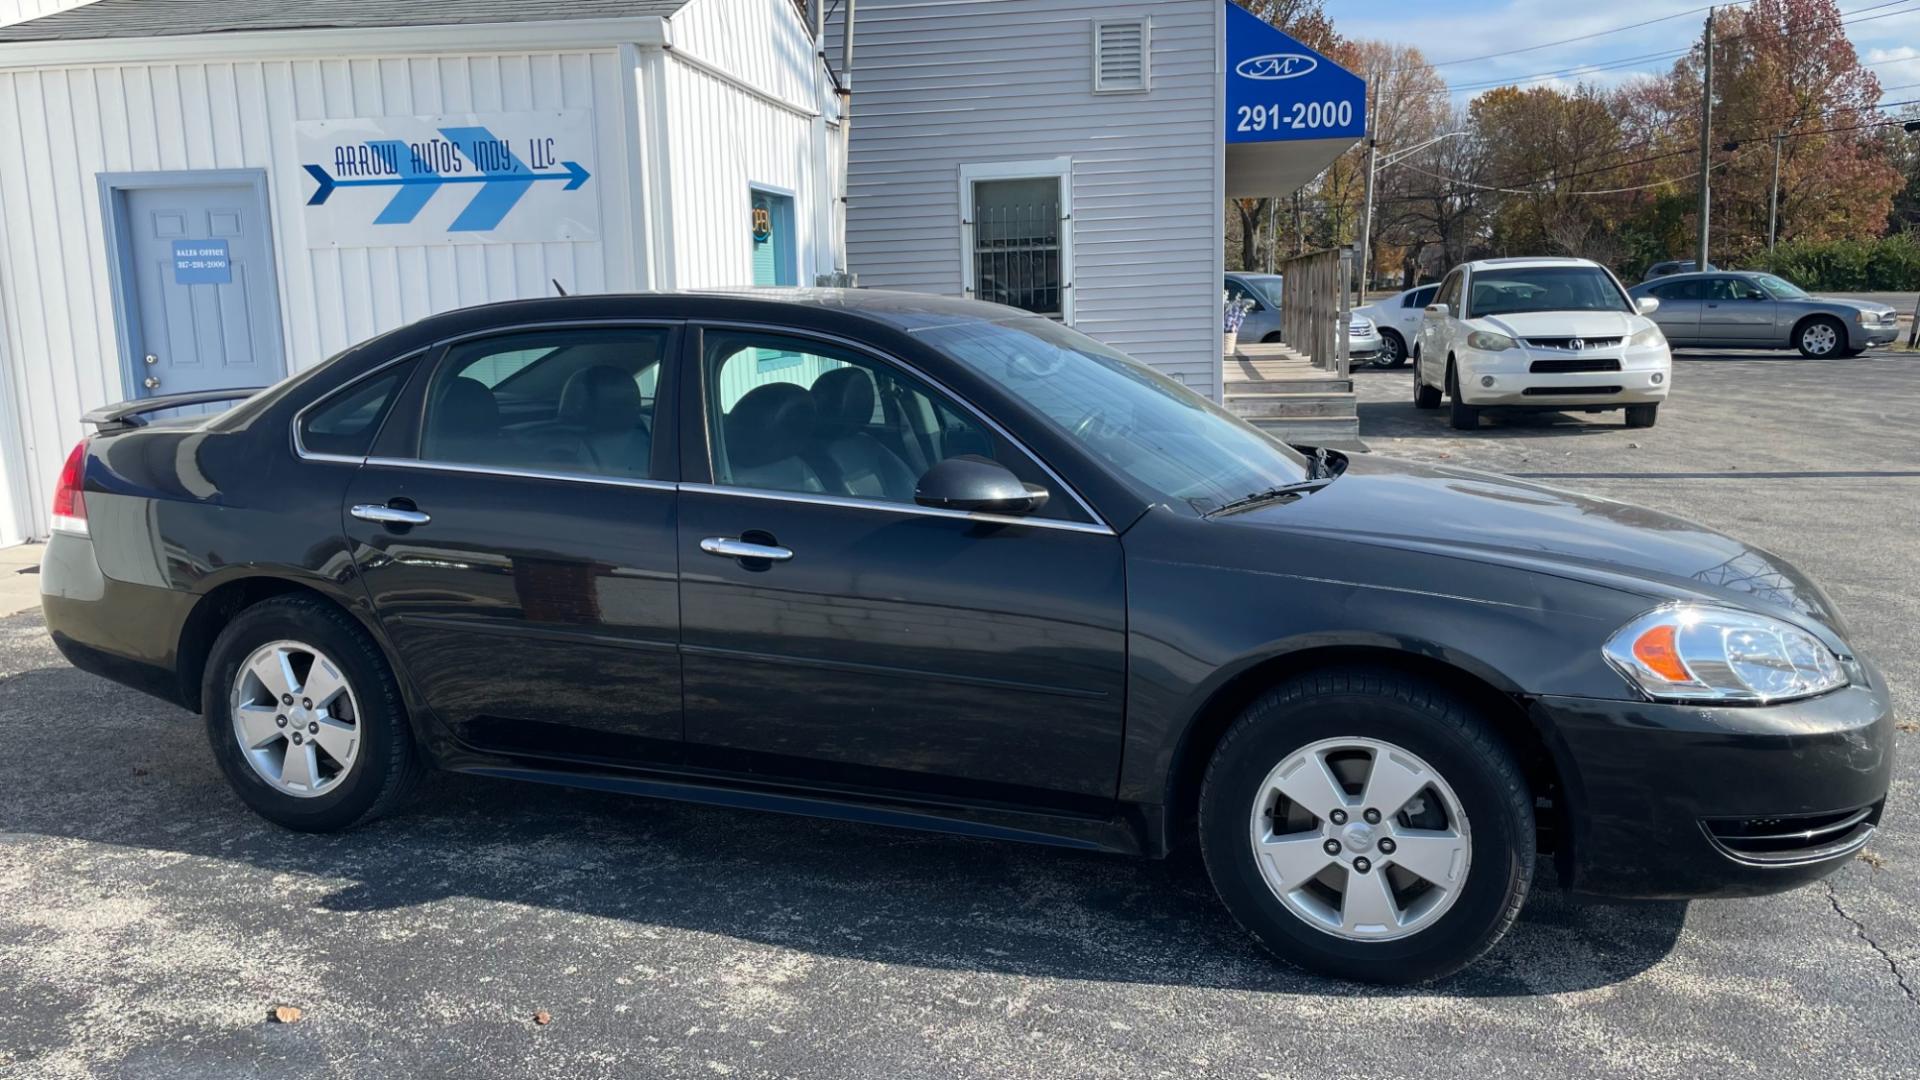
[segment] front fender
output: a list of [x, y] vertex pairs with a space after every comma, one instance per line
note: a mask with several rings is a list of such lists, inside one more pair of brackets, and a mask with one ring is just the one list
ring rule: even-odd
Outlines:
[[1248, 544], [1249, 530], [1230, 530], [1157, 510], [1128, 530], [1129, 668], [1125, 743], [1118, 792], [1123, 801], [1161, 802], [1189, 730], [1220, 693], [1272, 661], [1314, 649], [1369, 650], [1415, 656], [1462, 671], [1506, 694], [1628, 699], [1633, 692], [1603, 660], [1599, 647], [1614, 629], [1647, 607], [1645, 596], [1581, 581], [1439, 554], [1273, 531], [1269, 540]]

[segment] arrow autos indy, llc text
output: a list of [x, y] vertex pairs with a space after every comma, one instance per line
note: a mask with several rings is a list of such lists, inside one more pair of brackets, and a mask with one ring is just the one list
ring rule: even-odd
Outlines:
[[[403, 144], [395, 142], [335, 146], [332, 176], [340, 179], [463, 173], [468, 159], [483, 173], [516, 172], [518, 163], [508, 139], [480, 138], [459, 142], [438, 138]], [[527, 138], [525, 167], [533, 172], [563, 168], [556, 156], [556, 138]]]

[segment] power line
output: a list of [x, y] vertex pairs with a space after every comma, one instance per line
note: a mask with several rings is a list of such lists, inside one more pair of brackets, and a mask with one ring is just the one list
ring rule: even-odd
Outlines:
[[[1450, 66], [1519, 54], [1600, 37], [1648, 26], [1709, 10], [1716, 5], [1705, 5], [1672, 14], [1582, 35], [1494, 53], [1452, 60], [1432, 62], [1429, 66], [1436, 67]], [[1748, 3], [1752, 0], [1732, 0], [1726, 6]], [[1891, 0], [1898, 3], [1903, 0]]]

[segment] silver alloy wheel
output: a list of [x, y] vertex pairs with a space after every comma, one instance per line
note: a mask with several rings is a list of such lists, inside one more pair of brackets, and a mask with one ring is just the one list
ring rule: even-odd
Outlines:
[[1396, 335], [1388, 334], [1382, 334], [1382, 350], [1379, 365], [1385, 367], [1391, 367], [1398, 366], [1404, 359], [1404, 345]]
[[1436, 770], [1405, 749], [1366, 737], [1321, 740], [1297, 751], [1274, 768], [1258, 788], [1250, 815], [1250, 839], [1261, 876], [1286, 909], [1320, 931], [1348, 940], [1377, 941], [1408, 937], [1432, 925], [1453, 905], [1467, 881], [1471, 852], [1468, 820], [1453, 790]]
[[348, 681], [339, 666], [311, 645], [283, 639], [262, 645], [246, 658], [235, 678], [230, 701], [233, 732], [246, 761], [263, 780], [282, 793], [304, 799], [330, 793], [349, 775], [357, 759], [361, 741], [360, 712]]
[[1801, 340], [1802, 346], [1808, 353], [1818, 356], [1823, 356], [1833, 351], [1838, 343], [1838, 336], [1831, 324], [1826, 322], [1816, 322], [1807, 326], [1802, 332]]

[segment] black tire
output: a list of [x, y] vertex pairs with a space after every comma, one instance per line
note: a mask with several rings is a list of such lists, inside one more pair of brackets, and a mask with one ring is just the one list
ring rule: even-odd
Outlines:
[[1396, 331], [1382, 330], [1382, 336], [1384, 347], [1380, 366], [1388, 368], [1396, 368], [1404, 365], [1408, 358], [1408, 350], [1405, 342]]
[[1269, 333], [1261, 339], [1261, 343], [1280, 343], [1283, 339], [1278, 331]]
[[1414, 388], [1413, 401], [1415, 408], [1423, 410], [1433, 410], [1438, 408], [1441, 402], [1442, 394], [1440, 390], [1427, 385], [1420, 373], [1417, 356], [1413, 365], [1413, 384]]
[[[1794, 344], [1804, 357], [1815, 359], [1829, 358], [1842, 355], [1848, 347], [1848, 336], [1845, 326], [1837, 319], [1826, 316], [1819, 316], [1805, 320], [1794, 329]], [[1816, 327], [1829, 328], [1833, 335], [1833, 344], [1823, 350], [1809, 345], [1809, 333]]]
[[[241, 612], [224, 628], [211, 648], [202, 687], [203, 716], [214, 755], [238, 796], [259, 815], [298, 832], [340, 831], [390, 812], [403, 803], [425, 771], [425, 760], [414, 742], [401, 692], [392, 670], [376, 643], [346, 612], [311, 597], [289, 596], [268, 599]], [[258, 647], [281, 639], [307, 643], [331, 657], [344, 675], [358, 705], [359, 744], [356, 759], [334, 790], [306, 798], [288, 794], [271, 785], [248, 763], [235, 737], [229, 702], [240, 666]]]
[[1658, 403], [1638, 405], [1630, 405], [1625, 408], [1625, 423], [1628, 428], [1649, 428], [1656, 425], [1659, 407]]
[[[1203, 858], [1221, 900], [1240, 923], [1277, 957], [1315, 972], [1365, 982], [1403, 984], [1434, 980], [1460, 970], [1490, 950], [1515, 922], [1531, 886], [1536, 854], [1533, 800], [1520, 766], [1496, 731], [1465, 702], [1439, 686], [1387, 669], [1353, 667], [1296, 675], [1256, 699], [1225, 734], [1212, 756], [1200, 795], [1200, 839]], [[1467, 817], [1470, 858], [1467, 877], [1452, 905], [1429, 926], [1408, 936], [1382, 941], [1350, 940], [1315, 927], [1283, 905], [1260, 871], [1249, 833], [1250, 813], [1269, 772], [1298, 750], [1326, 738], [1370, 738], [1402, 748], [1427, 762], [1452, 787]]]
[[1450, 410], [1449, 421], [1452, 428], [1459, 430], [1477, 430], [1480, 425], [1480, 409], [1465, 403], [1462, 399], [1456, 371], [1450, 365], [1447, 374], [1447, 393], [1450, 400]]

